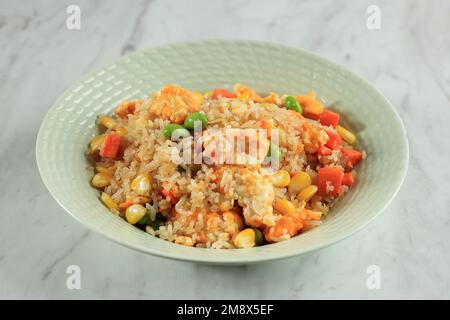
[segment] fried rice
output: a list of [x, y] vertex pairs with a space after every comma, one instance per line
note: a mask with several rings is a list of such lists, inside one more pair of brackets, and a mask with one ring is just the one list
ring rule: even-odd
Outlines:
[[[168, 85], [146, 99], [138, 99], [121, 102], [112, 116], [104, 115], [97, 118], [100, 134], [92, 139], [87, 149], [87, 158], [95, 171], [91, 184], [101, 191], [101, 200], [115, 214], [151, 235], [182, 245], [209, 248], [245, 248], [287, 240], [320, 225], [337, 200], [355, 185], [356, 175], [354, 168], [366, 155], [353, 147], [356, 139], [354, 134], [339, 124], [339, 114], [324, 107], [313, 92], [303, 96], [290, 96], [273, 93], [263, 96], [241, 84], [235, 84], [233, 92], [220, 89], [202, 94], [178, 86]], [[237, 151], [232, 142], [246, 135], [243, 148]], [[252, 142], [256, 149], [256, 155], [250, 152]], [[192, 129], [191, 120], [200, 125]], [[172, 129], [180, 136], [169, 135]], [[198, 155], [202, 161], [194, 161]], [[227, 158], [223, 154], [233, 155]]]

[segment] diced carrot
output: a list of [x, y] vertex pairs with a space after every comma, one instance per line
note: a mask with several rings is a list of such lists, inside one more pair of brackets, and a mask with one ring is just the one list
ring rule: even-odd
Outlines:
[[328, 133], [329, 138], [325, 145], [327, 147], [333, 150], [334, 150], [338, 149], [342, 141], [342, 138], [339, 136], [340, 135], [329, 130], [326, 130], [327, 135]]
[[175, 205], [178, 203], [179, 199], [172, 194], [173, 193], [165, 189], [162, 189], [160, 192], [166, 199], [168, 201], [174, 206]]
[[135, 205], [134, 201], [128, 200], [126, 201], [125, 201], [119, 204], [119, 208], [124, 209], [125, 209], [133, 205], [134, 203]]
[[211, 99], [218, 100], [224, 98], [236, 98], [236, 95], [233, 93], [223, 89], [215, 89], [212, 94]]
[[102, 157], [113, 159], [116, 157], [119, 150], [121, 141], [121, 137], [117, 135], [113, 134], [107, 134], [105, 138], [102, 148], [99, 154]]
[[351, 188], [355, 181], [355, 178], [351, 172], [347, 172], [349, 173], [345, 173], [342, 180], [342, 184]]
[[352, 148], [342, 148], [342, 153], [346, 158], [347, 159], [346, 163], [346, 167], [348, 168], [352, 168], [357, 165], [362, 158], [362, 152], [359, 151]]
[[343, 175], [344, 175], [342, 168], [336, 167], [325, 167], [323, 168], [319, 168], [317, 175], [317, 179], [318, 193], [320, 196], [333, 195], [338, 195], [342, 184]]
[[320, 146], [322, 147], [319, 147], [318, 151], [318, 155], [321, 156], [328, 156], [332, 154], [332, 150], [329, 148], [325, 146]]
[[316, 121], [320, 119], [320, 114], [316, 114], [310, 113], [304, 111], [303, 114], [304, 117], [314, 120], [316, 120]]
[[327, 126], [331, 126], [335, 127], [337, 126], [339, 122], [340, 116], [339, 114], [326, 109], [323, 112], [320, 116], [320, 123], [323, 125]]

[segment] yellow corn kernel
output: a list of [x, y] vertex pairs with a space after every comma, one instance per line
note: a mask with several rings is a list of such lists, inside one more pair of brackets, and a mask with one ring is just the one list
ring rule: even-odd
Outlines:
[[125, 217], [127, 221], [131, 224], [135, 224], [141, 220], [147, 212], [147, 209], [143, 206], [139, 204], [134, 204], [127, 208], [125, 212]]
[[98, 135], [96, 136], [90, 141], [89, 146], [89, 153], [93, 153], [96, 151], [100, 150], [103, 144], [105, 137], [105, 136], [103, 133], [102, 135]]
[[256, 241], [256, 237], [254, 229], [248, 228], [239, 232], [236, 236], [233, 241], [234, 245], [238, 248], [250, 248], [254, 246], [255, 246]]
[[116, 127], [117, 126], [117, 122], [113, 119], [111, 117], [105, 116], [101, 116], [98, 121], [100, 124], [109, 129], [112, 129]]
[[125, 136], [127, 133], [127, 129], [123, 127], [117, 127], [119, 128], [115, 128], [114, 132], [119, 136]]
[[278, 170], [272, 177], [272, 182], [275, 187], [285, 187], [289, 185], [290, 181], [290, 177], [289, 173], [285, 170]]
[[115, 171], [116, 168], [114, 166], [110, 166], [108, 167], [103, 164], [99, 163], [98, 163], [95, 167], [96, 172], [101, 173], [107, 173], [113, 175], [114, 175]]
[[109, 173], [107, 173], [99, 172], [94, 175], [91, 182], [93, 186], [99, 188], [103, 188], [109, 185], [113, 177], [113, 175]]
[[146, 174], [141, 174], [136, 177], [136, 179], [135, 177], [131, 183], [131, 190], [140, 195], [143, 195], [148, 194], [151, 188], [151, 181], [148, 175]]
[[343, 140], [350, 144], [354, 144], [356, 140], [356, 138], [354, 134], [350, 131], [343, 127], [339, 125], [337, 125], [336, 130]]
[[193, 239], [191, 237], [183, 236], [177, 236], [174, 243], [186, 246], [193, 247], [195, 243]]
[[317, 193], [318, 189], [319, 188], [315, 185], [311, 185], [309, 186], [299, 193], [298, 198], [303, 201], [307, 202]]
[[279, 199], [275, 201], [274, 205], [274, 209], [284, 215], [291, 214], [295, 213], [295, 206], [289, 200], [285, 199]]
[[119, 208], [117, 204], [114, 201], [107, 193], [103, 192], [102, 191], [101, 198], [102, 201], [113, 213], [118, 214], [119, 214]]
[[297, 194], [303, 190], [307, 187], [311, 185], [311, 179], [309, 175], [305, 172], [297, 172], [290, 180], [290, 182], [288, 186], [288, 189], [291, 194]]

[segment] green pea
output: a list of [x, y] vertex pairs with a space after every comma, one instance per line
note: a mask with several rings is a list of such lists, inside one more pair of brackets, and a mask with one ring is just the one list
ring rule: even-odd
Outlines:
[[159, 230], [160, 226], [164, 225], [167, 219], [164, 217], [159, 213], [157, 213], [157, 214], [154, 221], [151, 221], [151, 218], [150, 221], [146, 224], [149, 226], [154, 230]]
[[293, 96], [287, 96], [284, 101], [284, 105], [285, 105], [287, 109], [291, 110], [295, 110], [297, 112], [302, 113], [302, 109], [296, 98]]
[[166, 137], [171, 138], [173, 132], [178, 129], [184, 129], [184, 127], [180, 125], [176, 124], [168, 124], [163, 128], [163, 132]]
[[148, 225], [151, 221], [151, 219], [149, 215], [147, 214], [145, 214], [138, 222], [139, 225]]
[[201, 122], [202, 126], [202, 128], [206, 128], [207, 124], [208, 124], [208, 120], [204, 114], [199, 112], [198, 112], [190, 114], [184, 121], [184, 126], [186, 129], [193, 130], [196, 122]]
[[170, 138], [175, 141], [179, 140], [180, 138], [184, 138], [190, 135], [189, 131], [187, 129], [180, 125], [176, 124], [167, 124], [163, 129], [163, 133], [166, 137]]
[[149, 226], [156, 231], [161, 226], [165, 223], [167, 219], [159, 213], [156, 213], [156, 214], [153, 221], [152, 220], [151, 214], [150, 213], [145, 215], [138, 221], [137, 225], [143, 227], [141, 228], [145, 229], [145, 226]]
[[271, 142], [270, 141], [269, 148], [267, 156], [268, 160], [272, 160], [271, 159], [275, 160], [279, 160], [282, 154], [282, 153], [279, 147], [275, 144]]
[[156, 221], [153, 221], [147, 224], [150, 227], [155, 231], [159, 230], [160, 226], [163, 225], [163, 222], [158, 220], [154, 220]]
[[257, 246], [264, 244], [264, 237], [260, 229], [256, 228], [253, 228], [253, 229], [255, 233], [255, 242]]

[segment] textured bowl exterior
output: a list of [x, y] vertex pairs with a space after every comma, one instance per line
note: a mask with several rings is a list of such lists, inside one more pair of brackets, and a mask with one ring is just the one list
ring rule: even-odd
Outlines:
[[[375, 89], [364, 80], [342, 67], [316, 55], [302, 50], [269, 43], [250, 41], [230, 41], [219, 40], [175, 44], [146, 50], [126, 56], [105, 67], [95, 71], [84, 77], [64, 93], [51, 108], [45, 118], [38, 134], [36, 152], [38, 165], [43, 181], [57, 202], [76, 219], [90, 229], [126, 246], [150, 254], [187, 261], [223, 264], [240, 264], [285, 258], [318, 249], [334, 243], [356, 232], [382, 212], [398, 191], [406, 174], [408, 162], [408, 144], [404, 127], [393, 106]], [[314, 89], [325, 105], [334, 104], [334, 109], [343, 114], [343, 122], [358, 135], [358, 148], [367, 151], [367, 158], [358, 168], [358, 181], [356, 186], [335, 206], [323, 225], [288, 241], [250, 249], [224, 250], [189, 248], [158, 239], [132, 226], [109, 212], [99, 200], [99, 192], [88, 185], [91, 175], [84, 154], [88, 142], [96, 134], [95, 119], [98, 114], [110, 112], [119, 102], [125, 99], [146, 97], [166, 84], [171, 83], [200, 91], [210, 90], [218, 87], [229, 88], [236, 82], [241, 82], [263, 93], [272, 91], [282, 93], [303, 94]]]

